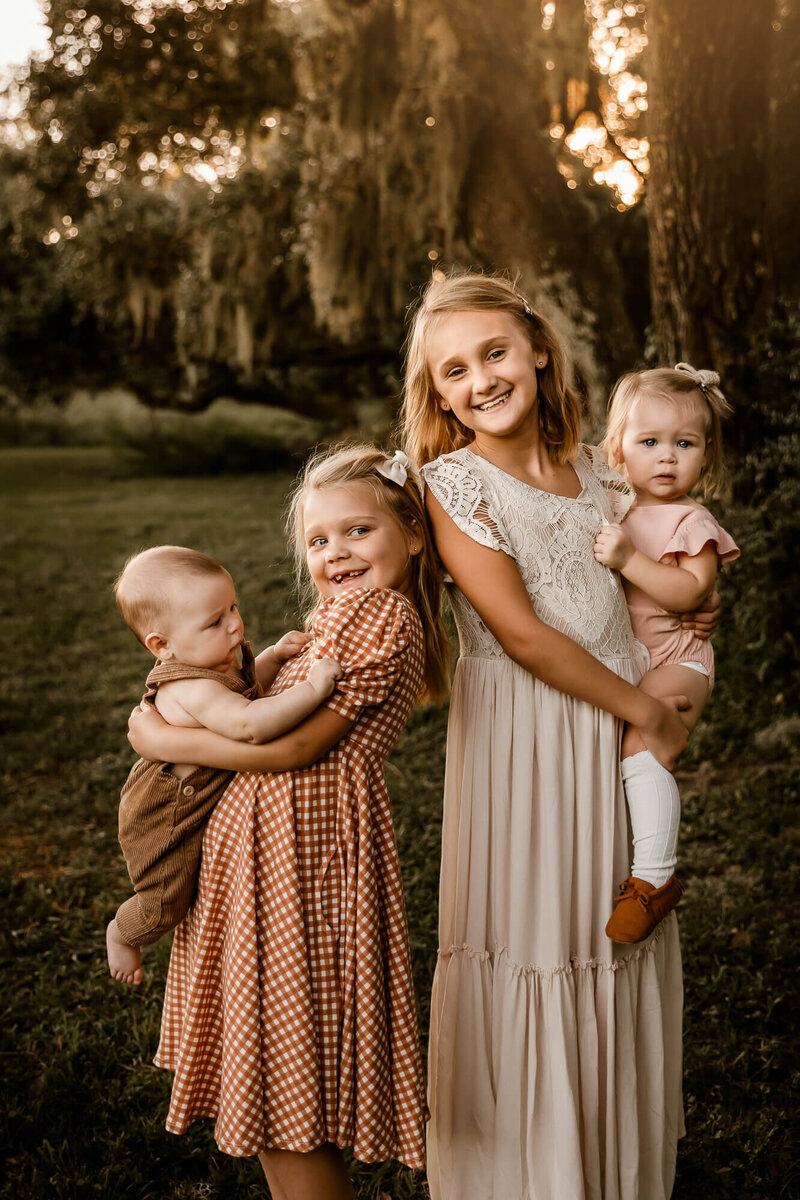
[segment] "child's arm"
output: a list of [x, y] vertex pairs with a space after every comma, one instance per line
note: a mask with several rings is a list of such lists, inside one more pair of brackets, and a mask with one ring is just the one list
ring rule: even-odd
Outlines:
[[624, 529], [618, 524], [604, 525], [595, 543], [594, 556], [597, 561], [608, 567], [616, 569], [629, 581], [646, 593], [661, 607], [672, 612], [694, 612], [711, 592], [718, 573], [718, 558], [715, 544], [709, 541], [697, 555], [679, 554], [677, 567], [655, 561], [637, 549]]
[[426, 500], [439, 553], [444, 567], [510, 657], [549, 686], [611, 713], [637, 727], [650, 751], [670, 770], [689, 738], [677, 712], [689, 704], [685, 697], [670, 697], [663, 701], [650, 696], [613, 673], [577, 643], [537, 618], [515, 562], [505, 553], [481, 546], [459, 529], [428, 490]]
[[177, 698], [181, 706], [190, 718], [210, 731], [241, 742], [261, 743], [275, 739], [309, 716], [333, 690], [336, 680], [341, 674], [341, 667], [332, 659], [326, 658], [313, 662], [307, 678], [277, 695], [250, 700], [227, 689], [223, 684], [207, 679], [187, 680], [161, 686], [180, 689]]
[[295, 630], [287, 633], [276, 643], [262, 651], [255, 659], [255, 667], [256, 677], [263, 690], [267, 690], [274, 680], [280, 668], [284, 663], [304, 649], [311, 639], [311, 634]]
[[310, 717], [281, 737], [262, 745], [254, 745], [232, 740], [203, 728], [180, 727], [167, 724], [149, 704], [135, 708], [129, 720], [128, 738], [137, 755], [154, 761], [177, 762], [191, 762], [218, 769], [246, 772], [276, 772], [300, 769], [310, 765], [321, 757], [348, 733], [354, 722], [325, 707], [317, 708]]

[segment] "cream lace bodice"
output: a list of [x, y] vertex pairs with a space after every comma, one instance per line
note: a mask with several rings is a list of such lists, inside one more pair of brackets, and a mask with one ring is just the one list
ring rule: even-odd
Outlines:
[[[438, 458], [421, 469], [427, 486], [457, 526], [479, 544], [509, 555], [516, 563], [538, 617], [574, 640], [603, 662], [635, 660], [646, 666], [647, 652], [633, 637], [622, 587], [618, 575], [595, 561], [592, 547], [603, 522], [620, 522], [634, 500], [633, 490], [607, 465], [597, 448], [581, 446], [574, 467], [583, 488], [578, 498], [563, 497], [536, 489], [464, 448]], [[461, 657], [505, 657], [504, 651], [463, 594], [452, 584], [449, 593], [459, 634]]]

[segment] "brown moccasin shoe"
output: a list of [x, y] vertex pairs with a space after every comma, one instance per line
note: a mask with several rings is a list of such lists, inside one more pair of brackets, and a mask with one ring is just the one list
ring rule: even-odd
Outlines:
[[652, 884], [631, 875], [620, 885], [620, 890], [614, 901], [615, 908], [605, 928], [606, 935], [617, 943], [636, 943], [648, 937], [663, 918], [677, 906], [684, 889], [674, 873], [661, 887], [655, 888]]

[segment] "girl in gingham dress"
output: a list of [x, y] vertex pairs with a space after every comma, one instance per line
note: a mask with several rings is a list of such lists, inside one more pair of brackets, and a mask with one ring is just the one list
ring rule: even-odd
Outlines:
[[357, 445], [319, 456], [308, 465], [291, 506], [296, 551], [319, 595], [308, 648], [283, 667], [270, 691], [280, 692], [305, 676], [316, 657], [335, 656], [344, 672], [329, 700], [295, 730], [263, 746], [241, 745], [202, 730], [169, 727], [152, 713], [132, 717], [131, 741], [143, 756], [240, 770], [208, 821], [195, 904], [174, 936], [157, 1065], [176, 1071], [167, 1128], [181, 1134], [198, 1117], [216, 1117], [215, 1141], [227, 1154], [259, 1156], [274, 1200], [354, 1196], [339, 1148], [352, 1146], [356, 1157], [368, 1163], [393, 1157], [416, 1169], [424, 1165], [425, 1086], [420, 1056], [401, 878], [382, 764], [421, 694], [440, 700], [448, 683], [449, 650], [440, 612], [439, 577], [421, 497], [405, 456]]

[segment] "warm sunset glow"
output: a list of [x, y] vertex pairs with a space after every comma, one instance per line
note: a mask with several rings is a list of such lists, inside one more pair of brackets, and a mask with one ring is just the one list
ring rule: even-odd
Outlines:
[[[625, 209], [635, 205], [642, 198], [649, 165], [649, 143], [646, 137], [637, 136], [636, 123], [647, 108], [647, 83], [629, 67], [642, 55], [647, 43], [643, 25], [645, 5], [641, 3], [625, 3], [621, 0], [584, 0], [590, 32], [589, 51], [593, 66], [606, 81], [599, 89], [600, 113], [583, 108], [568, 132], [559, 121], [550, 126], [552, 140], [562, 141], [566, 151], [580, 161], [595, 183], [608, 187], [614, 194], [618, 208]], [[556, 4], [543, 5], [543, 28], [550, 28], [556, 16]], [[576, 177], [560, 168], [569, 186], [577, 186]], [[545, 14], [551, 24], [545, 25]]]

